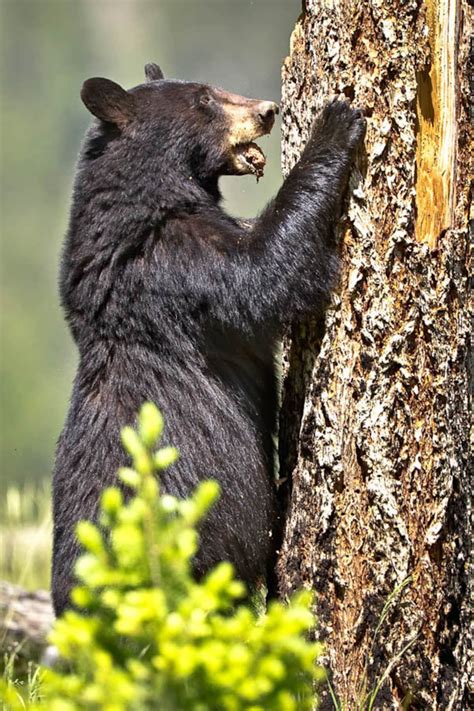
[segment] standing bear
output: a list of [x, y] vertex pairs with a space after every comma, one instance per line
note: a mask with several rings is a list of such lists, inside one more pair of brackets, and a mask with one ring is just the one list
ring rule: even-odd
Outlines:
[[80, 97], [96, 119], [85, 136], [78, 163], [69, 225], [62, 257], [60, 287], [62, 305], [80, 356], [67, 419], [58, 443], [53, 486], [54, 505], [53, 602], [58, 616], [69, 603], [69, 594], [74, 581], [73, 568], [79, 550], [74, 531], [79, 519], [95, 519], [102, 489], [117, 484], [116, 469], [129, 463], [120, 445], [120, 428], [132, 423], [143, 401], [155, 402], [166, 416], [165, 441], [179, 448], [181, 459], [162, 477], [162, 490], [186, 498], [202, 479], [215, 478], [222, 494], [200, 530], [200, 548], [194, 564], [199, 576], [220, 560], [232, 561], [239, 577], [251, 585], [271, 572], [275, 553], [276, 506], [273, 446], [277, 415], [277, 372], [274, 355], [285, 325], [309, 313], [321, 312], [336, 281], [338, 266], [334, 230], [354, 153], [365, 132], [363, 114], [340, 101], [328, 104], [314, 125], [305, 150], [274, 199], [249, 228], [230, 216], [220, 207], [219, 176], [224, 175], [262, 174], [265, 157], [253, 140], [271, 131], [278, 108], [273, 102], [245, 98], [205, 84], [165, 80], [157, 64], [145, 66], [147, 82], [127, 91], [108, 79], [94, 78], [85, 81]]

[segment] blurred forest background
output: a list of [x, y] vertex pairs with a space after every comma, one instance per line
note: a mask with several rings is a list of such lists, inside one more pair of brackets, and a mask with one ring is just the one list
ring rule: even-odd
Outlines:
[[[2, 542], [0, 575], [31, 587], [49, 584], [49, 484], [55, 446], [66, 412], [77, 356], [58, 304], [57, 276], [62, 240], [66, 229], [75, 160], [89, 117], [78, 96], [83, 80], [91, 76], [106, 76], [127, 87], [143, 82], [143, 65], [151, 60], [160, 64], [166, 77], [208, 82], [245, 95], [280, 101], [280, 66], [288, 51], [290, 34], [300, 10], [300, 0], [0, 0], [2, 69], [0, 145], [1, 149], [1, 235], [0, 430], [0, 485], [5, 494], [0, 499], [0, 535]], [[258, 213], [280, 185], [279, 125], [262, 144], [268, 158], [265, 179], [257, 184], [253, 177], [223, 179], [222, 185], [228, 211], [244, 217]]]

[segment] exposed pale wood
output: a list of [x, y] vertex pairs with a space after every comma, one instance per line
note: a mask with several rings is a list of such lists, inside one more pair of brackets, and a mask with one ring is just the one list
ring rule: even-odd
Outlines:
[[417, 109], [418, 133], [416, 165], [417, 169], [416, 190], [417, 216], [415, 233], [418, 239], [425, 241], [432, 247], [436, 246], [439, 235], [453, 225], [455, 203], [457, 130], [456, 119], [456, 62], [458, 43], [459, 0], [427, 0], [426, 13], [431, 49], [431, 65], [418, 73]]
[[[352, 196], [341, 232], [343, 264], [340, 289], [323, 325], [309, 322], [293, 331], [286, 347], [281, 434], [281, 472], [289, 481], [290, 498], [285, 539], [278, 567], [283, 594], [305, 584], [318, 592], [319, 636], [325, 640], [333, 684], [344, 708], [352, 711], [389, 668], [373, 708], [457, 711], [469, 708], [468, 694], [472, 576], [468, 575], [470, 562], [472, 484], [469, 465], [469, 243], [467, 227], [472, 159], [472, 126], [468, 120], [467, 50], [473, 11], [467, 2], [406, 0], [309, 0], [291, 39], [291, 52], [283, 67], [283, 169], [287, 173], [301, 152], [313, 117], [329, 95], [344, 94], [368, 112], [367, 147], [351, 177]], [[394, 596], [385, 624], [375, 633], [384, 604], [408, 577], [410, 582]], [[432, 120], [422, 112], [429, 97], [434, 111]], [[321, 708], [333, 708], [326, 692]]]

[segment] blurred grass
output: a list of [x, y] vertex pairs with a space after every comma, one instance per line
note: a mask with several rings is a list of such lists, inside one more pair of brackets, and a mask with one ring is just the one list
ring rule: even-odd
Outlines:
[[44, 481], [39, 484], [28, 484], [21, 487], [9, 486], [4, 497], [0, 503], [0, 578], [21, 586], [29, 590], [48, 589], [50, 584], [51, 544], [52, 523], [51, 518], [51, 497], [49, 481]]

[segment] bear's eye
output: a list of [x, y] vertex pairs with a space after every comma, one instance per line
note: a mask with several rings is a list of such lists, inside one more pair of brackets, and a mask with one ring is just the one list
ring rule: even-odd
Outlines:
[[199, 105], [203, 107], [208, 107], [212, 106], [215, 102], [214, 98], [210, 93], [206, 92], [201, 95], [199, 99]]

